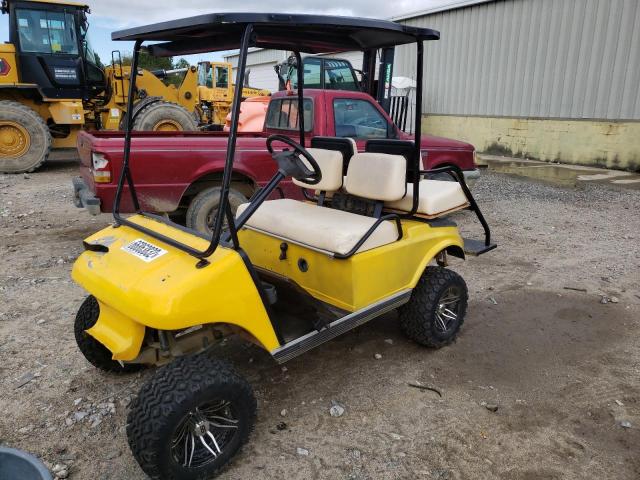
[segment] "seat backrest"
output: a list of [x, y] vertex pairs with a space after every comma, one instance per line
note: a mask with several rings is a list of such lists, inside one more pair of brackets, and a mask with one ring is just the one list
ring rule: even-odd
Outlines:
[[304, 188], [327, 192], [333, 192], [338, 190], [342, 187], [343, 181], [343, 155], [340, 151], [318, 148], [306, 148], [307, 152], [316, 160], [322, 174], [321, 182], [312, 185], [295, 179], [293, 179], [294, 184]]
[[403, 156], [377, 153], [357, 153], [352, 157], [348, 167], [345, 183], [345, 188], [348, 194], [372, 200], [387, 201], [394, 201], [403, 198], [406, 193], [406, 161]]
[[[390, 154], [397, 155], [401, 155], [407, 160], [407, 182], [412, 184], [414, 170], [412, 160], [414, 158], [415, 150], [414, 142], [409, 140], [389, 139], [369, 139], [365, 145], [365, 152]], [[424, 169], [421, 157], [419, 160], [419, 169]]]
[[316, 136], [311, 139], [311, 147], [338, 151], [342, 153], [343, 159], [343, 174], [346, 175], [348, 164], [351, 158], [357, 151], [356, 143], [354, 139], [346, 137], [336, 137]]

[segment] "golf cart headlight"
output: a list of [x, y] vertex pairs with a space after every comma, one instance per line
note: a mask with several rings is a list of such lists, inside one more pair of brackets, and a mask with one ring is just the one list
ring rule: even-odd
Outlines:
[[107, 183], [111, 182], [111, 172], [109, 162], [102, 154], [97, 153], [93, 152], [92, 156], [93, 176], [96, 183]]

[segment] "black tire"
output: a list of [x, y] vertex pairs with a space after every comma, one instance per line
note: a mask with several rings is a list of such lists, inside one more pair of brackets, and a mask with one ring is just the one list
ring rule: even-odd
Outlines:
[[[399, 309], [399, 319], [401, 328], [407, 337], [425, 346], [432, 348], [440, 348], [452, 342], [456, 337], [463, 323], [467, 308], [468, 296], [466, 284], [462, 278], [457, 273], [442, 267], [427, 267], [411, 295], [410, 301]], [[441, 323], [445, 317], [437, 315], [441, 299], [448, 300], [444, 297], [451, 292], [459, 292], [459, 302], [455, 304], [456, 314], [456, 320], [452, 320], [447, 317], [447, 323]]]
[[192, 113], [180, 105], [168, 102], [158, 101], [151, 104], [145, 107], [137, 114], [133, 123], [133, 130], [144, 131], [160, 131], [164, 130], [171, 131], [194, 131], [198, 130], [198, 124]]
[[428, 175], [428, 179], [431, 180], [447, 181], [452, 182], [457, 182], [457, 180], [453, 178], [450, 174], [442, 172], [441, 173], [431, 174]]
[[126, 364], [122, 365], [118, 362], [112, 359], [112, 354], [107, 348], [87, 333], [85, 331], [95, 325], [99, 315], [99, 305], [94, 296], [88, 296], [81, 305], [76, 316], [74, 327], [75, 338], [79, 349], [89, 363], [102, 370], [113, 373], [131, 373], [141, 370], [145, 366], [140, 364]]
[[[131, 451], [144, 472], [153, 479], [176, 480], [208, 479], [218, 474], [247, 441], [254, 425], [257, 406], [251, 386], [224, 361], [213, 359], [204, 354], [181, 357], [156, 372], [150, 380], [143, 385], [128, 414], [126, 430]], [[227, 402], [237, 427], [222, 431], [231, 432], [231, 436], [222, 436], [218, 428], [207, 423], [206, 430], [218, 434], [216, 445], [223, 445], [215, 458], [195, 440], [195, 445], [199, 447], [198, 455], [189, 455], [189, 438], [208, 439], [202, 430], [192, 427], [199, 423], [193, 414], [197, 408], [204, 408], [197, 415], [215, 402]], [[210, 463], [187, 467], [187, 458]], [[182, 450], [181, 431], [186, 435], [184, 445], [187, 450]]]
[[47, 125], [40, 115], [27, 106], [15, 101], [0, 101], [0, 173], [21, 173], [32, 172], [41, 166], [46, 161], [51, 149], [52, 137]]
[[[217, 213], [221, 189], [220, 187], [210, 187], [197, 194], [191, 202], [186, 213], [186, 226], [207, 235], [212, 234], [212, 223]], [[229, 200], [234, 216], [238, 206], [249, 201], [242, 193], [230, 188], [229, 195]]]

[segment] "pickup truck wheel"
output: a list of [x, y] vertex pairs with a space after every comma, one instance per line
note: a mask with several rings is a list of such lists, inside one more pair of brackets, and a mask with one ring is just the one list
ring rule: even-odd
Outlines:
[[[186, 216], [186, 226], [209, 236], [213, 231], [213, 226], [218, 210], [221, 188], [219, 187], [210, 187], [200, 192], [191, 202], [188, 208]], [[248, 200], [244, 195], [233, 189], [229, 190], [229, 201], [234, 214], [240, 205], [248, 202]], [[226, 226], [226, 218], [224, 224]]]
[[247, 441], [255, 423], [257, 404], [251, 385], [226, 362], [201, 355], [180, 357], [158, 371], [141, 388], [129, 411], [126, 430], [131, 451], [145, 473], [153, 479], [193, 480], [214, 478]]
[[95, 325], [99, 316], [99, 304], [95, 297], [89, 295], [81, 305], [76, 316], [74, 327], [75, 338], [79, 349], [89, 363], [104, 371], [115, 373], [130, 373], [138, 371], [145, 367], [140, 364], [121, 364], [113, 359], [110, 351], [103, 345], [87, 333], [86, 331]]
[[412, 293], [410, 301], [399, 309], [399, 319], [401, 328], [406, 336], [420, 344], [433, 348], [439, 348], [452, 342], [456, 337], [463, 323], [467, 307], [468, 295], [466, 284], [461, 276], [450, 270], [439, 266], [426, 268], [417, 285]]
[[198, 125], [192, 114], [182, 106], [172, 103], [159, 101], [150, 104], [138, 112], [133, 123], [133, 130], [144, 131], [197, 131]]
[[36, 112], [27, 106], [15, 101], [0, 101], [0, 173], [22, 173], [34, 171], [45, 162], [51, 150], [52, 136], [46, 123]]

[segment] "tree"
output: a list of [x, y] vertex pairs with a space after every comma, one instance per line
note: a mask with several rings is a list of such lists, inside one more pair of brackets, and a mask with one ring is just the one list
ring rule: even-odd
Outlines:
[[[139, 62], [139, 67], [148, 70], [169, 70], [173, 68], [173, 61], [172, 57], [155, 57], [144, 51], [140, 53]], [[123, 65], [128, 66], [132, 64], [132, 53], [127, 53], [123, 55], [122, 60]]]
[[184, 58], [180, 58], [179, 60], [174, 63], [174, 68], [177, 69], [186, 68], [190, 67], [190, 66], [189, 62], [185, 59]]

